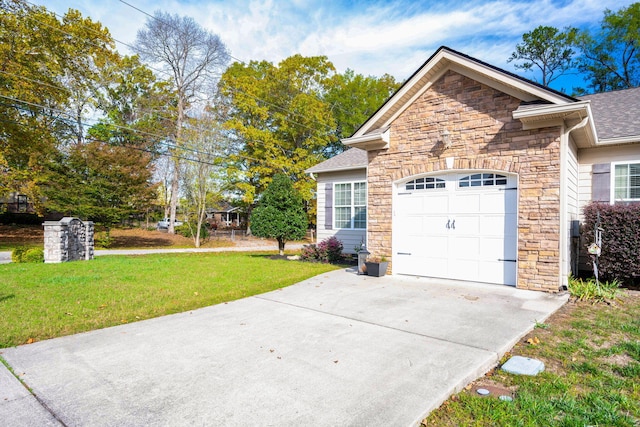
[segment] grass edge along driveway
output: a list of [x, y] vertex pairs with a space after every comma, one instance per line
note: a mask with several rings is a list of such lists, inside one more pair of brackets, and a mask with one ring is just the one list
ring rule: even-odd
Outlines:
[[[560, 427], [611, 426], [640, 427], [640, 291], [622, 291], [616, 299], [608, 302], [570, 301], [548, 319], [545, 324], [540, 324], [511, 350], [510, 354], [541, 359], [545, 364], [545, 371], [537, 376], [513, 375], [496, 368], [450, 399], [421, 422], [423, 426], [556, 426]], [[515, 397], [513, 401], [500, 401], [497, 396], [483, 397], [474, 392], [474, 387], [500, 386], [512, 391]], [[507, 353], [503, 362], [511, 356]]]
[[334, 265], [270, 259], [270, 253], [190, 253], [186, 254], [164, 254], [137, 256], [118, 256], [100, 257], [93, 260], [53, 264], [0, 264], [0, 349], [42, 340], [195, 309], [271, 291], [288, 286], [322, 273], [340, 268]]

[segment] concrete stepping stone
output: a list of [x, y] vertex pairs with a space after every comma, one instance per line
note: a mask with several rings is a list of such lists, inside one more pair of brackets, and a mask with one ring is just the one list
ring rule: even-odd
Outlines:
[[502, 365], [501, 369], [505, 371], [513, 374], [534, 376], [543, 371], [544, 371], [544, 363], [539, 360], [526, 357], [518, 356], [513, 356], [506, 362]]

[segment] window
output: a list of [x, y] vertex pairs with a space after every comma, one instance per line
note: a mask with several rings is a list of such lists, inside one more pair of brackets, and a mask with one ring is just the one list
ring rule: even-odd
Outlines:
[[424, 190], [445, 188], [445, 181], [439, 178], [425, 177], [426, 178], [421, 178], [410, 181], [405, 184], [406, 190]]
[[335, 228], [362, 229], [366, 228], [366, 182], [356, 182], [354, 183], [336, 183], [334, 186], [334, 218]]
[[613, 186], [614, 200], [640, 200], [640, 163], [630, 163], [628, 164], [616, 164], [614, 171]]
[[480, 174], [475, 174], [466, 176], [460, 179], [458, 183], [458, 187], [471, 187], [490, 186], [505, 185], [507, 184], [507, 180], [506, 176], [497, 174], [487, 173]]

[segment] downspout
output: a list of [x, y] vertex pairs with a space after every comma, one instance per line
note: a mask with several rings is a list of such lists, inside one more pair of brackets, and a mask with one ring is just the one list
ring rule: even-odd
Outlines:
[[560, 243], [560, 257], [559, 290], [568, 285], [568, 268], [570, 263], [567, 242], [568, 237], [567, 204], [568, 183], [567, 174], [567, 162], [569, 146], [569, 136], [572, 131], [585, 127], [589, 121], [588, 114], [583, 120], [567, 129], [562, 125], [563, 130], [561, 138], [560, 151], [560, 207], [560, 234], [561, 238]]

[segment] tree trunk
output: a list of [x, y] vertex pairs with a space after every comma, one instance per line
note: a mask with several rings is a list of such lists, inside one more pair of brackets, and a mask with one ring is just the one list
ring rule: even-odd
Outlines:
[[[174, 148], [174, 170], [172, 182], [172, 188], [170, 212], [170, 223], [168, 229], [168, 234], [175, 234], [175, 229], [174, 225], [176, 214], [178, 196], [180, 173], [180, 160]], [[184, 94], [179, 93], [178, 100], [178, 115], [176, 123], [176, 138], [175, 145], [180, 146], [182, 139], [182, 129], [184, 118]]]
[[176, 217], [177, 203], [178, 198], [179, 180], [179, 159], [175, 157], [174, 162], [175, 169], [174, 171], [172, 181], [171, 190], [170, 211], [168, 233], [171, 234], [175, 234], [175, 229], [174, 225]]
[[276, 239], [278, 240], [279, 255], [283, 256], [284, 254], [285, 244], [285, 240], [281, 238]]
[[251, 215], [253, 208], [253, 206], [252, 205], [248, 205], [247, 208], [247, 223], [246, 236], [250, 236], [252, 235], [251, 230], [251, 226], [250, 228], [251, 222]]

